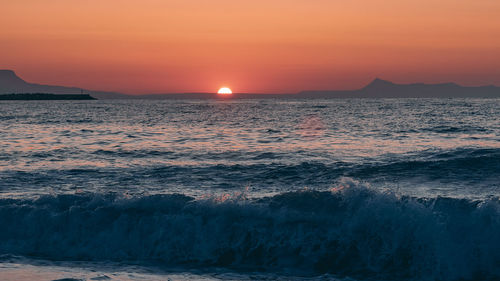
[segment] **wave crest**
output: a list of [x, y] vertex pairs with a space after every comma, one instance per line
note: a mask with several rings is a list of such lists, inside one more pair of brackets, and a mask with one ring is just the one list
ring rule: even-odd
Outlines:
[[60, 260], [102, 260], [148, 262], [159, 262], [166, 266], [219, 266], [239, 270], [296, 272], [309, 275], [327, 273], [358, 278], [373, 276], [385, 279], [439, 279], [443, 280], [500, 278], [500, 202], [498, 198], [479, 201], [438, 197], [433, 199], [405, 197], [379, 192], [347, 180], [342, 187], [329, 192], [310, 191], [290, 192], [251, 201], [242, 196], [237, 200], [196, 199], [179, 194], [157, 195], [129, 198], [114, 194], [87, 194], [44, 196], [37, 199], [0, 199], [0, 206], [0, 253], [41, 257]]

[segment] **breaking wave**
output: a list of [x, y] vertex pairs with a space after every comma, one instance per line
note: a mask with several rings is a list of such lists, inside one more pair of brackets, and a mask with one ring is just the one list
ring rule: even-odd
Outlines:
[[58, 260], [108, 261], [150, 263], [187, 268], [222, 267], [233, 270], [287, 272], [312, 276], [327, 273], [361, 279], [376, 277], [380, 279], [459, 280], [490, 279], [500, 278], [500, 198], [476, 200], [445, 198], [414, 198], [376, 191], [350, 180], [344, 180], [341, 185], [329, 191], [310, 191], [290, 192], [259, 199], [246, 199], [244, 195], [201, 198], [194, 198], [178, 194], [131, 197], [115, 194], [84, 194], [43, 196], [35, 199], [0, 199], [0, 253]]

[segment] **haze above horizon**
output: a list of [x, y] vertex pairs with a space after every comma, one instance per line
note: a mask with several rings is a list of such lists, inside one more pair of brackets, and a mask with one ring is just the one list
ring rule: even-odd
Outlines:
[[492, 0], [477, 1], [467, 0], [454, 1], [450, 0], [436, 1], [357, 0], [346, 2], [321, 0], [313, 1], [298, 0], [274, 1], [187, 0], [183, 1], [136, 0], [112, 1], [83, 0], [71, 1], [54, 0], [48, 1], [22, 0], [3, 3], [0, 21], [0, 69], [13, 69], [28, 81], [128, 93], [194, 92], [213, 92], [223, 85], [227, 85], [237, 92], [285, 93], [303, 90], [354, 89], [364, 86], [376, 76], [400, 83], [423, 82], [427, 83], [454, 82], [469, 86], [500, 84], [500, 2]]

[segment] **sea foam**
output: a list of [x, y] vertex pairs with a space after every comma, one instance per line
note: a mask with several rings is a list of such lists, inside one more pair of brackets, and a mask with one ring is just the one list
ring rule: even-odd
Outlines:
[[347, 180], [330, 191], [302, 191], [285, 193], [261, 199], [247, 199], [243, 196], [198, 199], [178, 194], [131, 197], [114, 194], [84, 194], [43, 196], [35, 199], [0, 199], [0, 253], [60, 260], [116, 261], [193, 268], [213, 266], [245, 271], [278, 271], [306, 275], [332, 274], [359, 278], [453, 280], [493, 279], [500, 278], [500, 203], [498, 197], [479, 201], [448, 198], [414, 198], [376, 191], [355, 182]]

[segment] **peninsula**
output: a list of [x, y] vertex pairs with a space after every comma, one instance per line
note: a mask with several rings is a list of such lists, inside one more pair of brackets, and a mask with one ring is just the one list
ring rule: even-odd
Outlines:
[[96, 99], [87, 94], [61, 94], [39, 93], [14, 93], [12, 94], [4, 94], [0, 95], [0, 100], [94, 100]]

